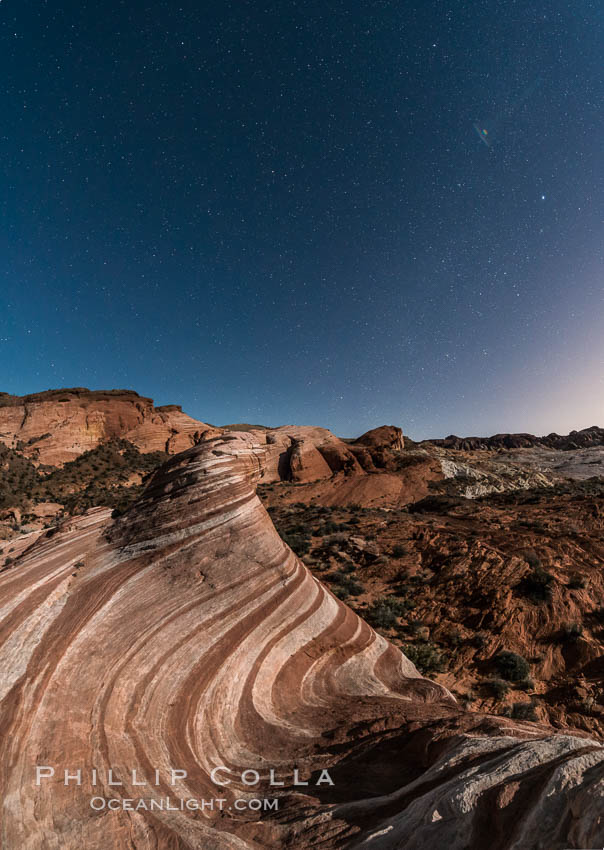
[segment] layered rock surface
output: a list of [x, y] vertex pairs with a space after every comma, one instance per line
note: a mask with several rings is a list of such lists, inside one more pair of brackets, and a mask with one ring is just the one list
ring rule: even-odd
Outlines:
[[90, 391], [84, 388], [55, 390], [19, 397], [0, 392], [0, 441], [10, 448], [19, 448], [25, 456], [51, 466], [60, 465], [112, 438], [127, 439], [143, 452], [162, 451], [173, 453], [189, 448], [205, 436], [219, 433], [216, 429], [190, 417], [177, 405], [154, 407], [152, 399], [142, 397], [130, 390]]
[[[405, 656], [326, 590], [279, 538], [254, 491], [267, 453], [250, 435], [211, 439], [169, 460], [152, 478], [142, 499], [117, 521], [99, 508], [35, 539], [0, 575], [0, 789], [3, 809], [1, 846], [7, 850], [55, 847], [111, 850], [125, 848], [400, 848], [534, 848], [591, 847], [603, 844], [604, 747], [581, 735], [554, 735], [550, 728], [463, 712], [446, 689], [421, 677]], [[280, 809], [269, 813], [224, 811], [92, 811], [90, 797], [118, 798], [225, 799], [279, 798]], [[218, 789], [211, 781], [211, 769], [220, 765], [228, 767], [233, 784]], [[259, 771], [264, 781], [252, 790], [236, 777], [250, 767]], [[55, 766], [58, 776], [36, 787], [35, 765]], [[141, 788], [133, 785], [132, 768], [149, 780], [159, 769], [161, 784]], [[82, 785], [63, 785], [63, 769], [82, 769]], [[328, 769], [335, 785], [313, 785], [319, 770]], [[188, 777], [169, 785], [169, 768], [187, 770]], [[271, 767], [284, 785], [271, 788], [265, 780]], [[293, 786], [293, 767], [312, 784]], [[118, 787], [107, 784], [110, 767], [124, 784]], [[91, 769], [98, 771], [98, 786], [91, 786]]]

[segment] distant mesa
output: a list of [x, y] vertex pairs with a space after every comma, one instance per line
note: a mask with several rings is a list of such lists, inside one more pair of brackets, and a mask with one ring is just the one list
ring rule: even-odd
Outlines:
[[433, 439], [424, 442], [450, 449], [472, 451], [483, 449], [491, 450], [542, 447], [560, 450], [569, 450], [604, 445], [604, 429], [597, 426], [592, 426], [582, 430], [573, 430], [567, 435], [559, 435], [555, 433], [540, 437], [526, 433], [506, 433], [498, 434], [488, 437], [459, 437], [452, 434], [444, 439]]
[[25, 456], [40, 464], [56, 466], [71, 460], [109, 439], [126, 439], [143, 452], [162, 451], [173, 453], [186, 449], [205, 437], [219, 433], [216, 429], [185, 414], [179, 405], [153, 406], [153, 400], [130, 390], [90, 390], [79, 387], [53, 390], [22, 396], [0, 393], [0, 441], [10, 448], [19, 448]]

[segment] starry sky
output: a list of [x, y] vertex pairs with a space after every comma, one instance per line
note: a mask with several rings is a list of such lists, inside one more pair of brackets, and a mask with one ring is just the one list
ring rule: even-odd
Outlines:
[[62, 386], [132, 388], [210, 423], [317, 424], [349, 437], [384, 423], [400, 425], [413, 438], [519, 431], [545, 433], [604, 424], [604, 7], [600, 0], [346, 0], [213, 0], [177, 0], [173, 2], [0, 0], [0, 201], [0, 389], [21, 394]]

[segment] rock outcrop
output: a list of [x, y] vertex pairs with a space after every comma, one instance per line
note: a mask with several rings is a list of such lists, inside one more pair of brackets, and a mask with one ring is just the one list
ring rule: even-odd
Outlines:
[[132, 390], [89, 391], [85, 387], [44, 392], [19, 397], [0, 392], [0, 441], [10, 448], [19, 448], [24, 455], [40, 463], [53, 466], [60, 465], [112, 438], [127, 439], [143, 452], [162, 451], [173, 453], [186, 449], [205, 437], [219, 432], [204, 423], [189, 417], [177, 404], [154, 408], [153, 399], [142, 397]]
[[604, 429], [597, 426], [592, 426], [585, 429], [572, 431], [567, 435], [560, 435], [553, 433], [541, 437], [526, 433], [518, 433], [512, 434], [506, 433], [498, 434], [488, 437], [459, 437], [455, 435], [451, 435], [443, 439], [437, 439], [426, 441], [445, 448], [465, 451], [531, 448], [539, 446], [552, 449], [567, 450], [586, 448], [604, 445]]
[[353, 442], [357, 445], [363, 445], [382, 450], [389, 449], [396, 451], [403, 451], [404, 445], [402, 430], [396, 426], [381, 426], [367, 432]]
[[254, 430], [249, 432], [258, 443], [266, 447], [266, 459], [264, 475], [264, 482], [290, 481], [303, 483], [326, 479], [338, 472], [344, 471], [357, 474], [364, 474], [363, 469], [346, 443], [324, 428], [309, 426], [282, 426], [274, 429]]
[[[418, 850], [442, 846], [462, 850], [591, 847], [603, 844], [604, 747], [582, 735], [555, 735], [548, 727], [463, 712], [446, 689], [420, 676], [410, 661], [318, 582], [280, 539], [255, 493], [267, 450], [246, 434], [209, 440], [171, 459], [153, 475], [141, 500], [116, 521], [100, 508], [37, 537], [0, 575], [0, 781], [3, 850], [190, 848], [366, 848]], [[279, 810], [235, 809], [235, 800], [277, 799]], [[224, 808], [187, 809], [180, 801], [224, 799]], [[35, 765], [54, 767], [55, 775], [36, 784]], [[244, 770], [257, 770], [261, 781], [252, 788], [240, 777]], [[217, 787], [211, 771], [220, 766], [232, 784]], [[64, 784], [63, 770], [81, 770], [81, 783]], [[89, 803], [93, 797], [118, 802], [97, 812]], [[134, 808], [140, 799], [161, 803], [163, 808]], [[187, 771], [171, 784], [170, 770]], [[308, 786], [295, 785], [295, 769]], [[270, 785], [270, 769], [282, 785]], [[121, 783], [111, 786], [109, 769]]]
[[299, 484], [323, 480], [342, 472], [351, 475], [360, 475], [381, 470], [394, 470], [399, 468], [399, 456], [404, 448], [401, 428], [393, 426], [383, 426], [368, 432], [355, 440], [342, 440], [326, 429], [312, 426], [284, 426], [274, 429], [251, 430], [254, 439], [268, 448], [264, 481], [293, 481]]

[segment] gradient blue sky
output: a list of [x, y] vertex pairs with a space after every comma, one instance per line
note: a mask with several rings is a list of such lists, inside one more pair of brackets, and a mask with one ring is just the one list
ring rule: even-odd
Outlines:
[[[385, 422], [399, 425], [414, 438], [509, 431], [558, 432], [604, 423], [604, 76], [604, 7], [588, 0], [524, 3], [511, 0], [397, 2], [153, 2], [60, 3], [5, 0], [0, 3], [1, 75], [0, 389], [20, 395], [57, 386], [130, 387], [162, 404], [177, 403], [203, 421], [320, 424], [348, 437]], [[482, 143], [473, 124], [488, 129], [491, 148]]]

